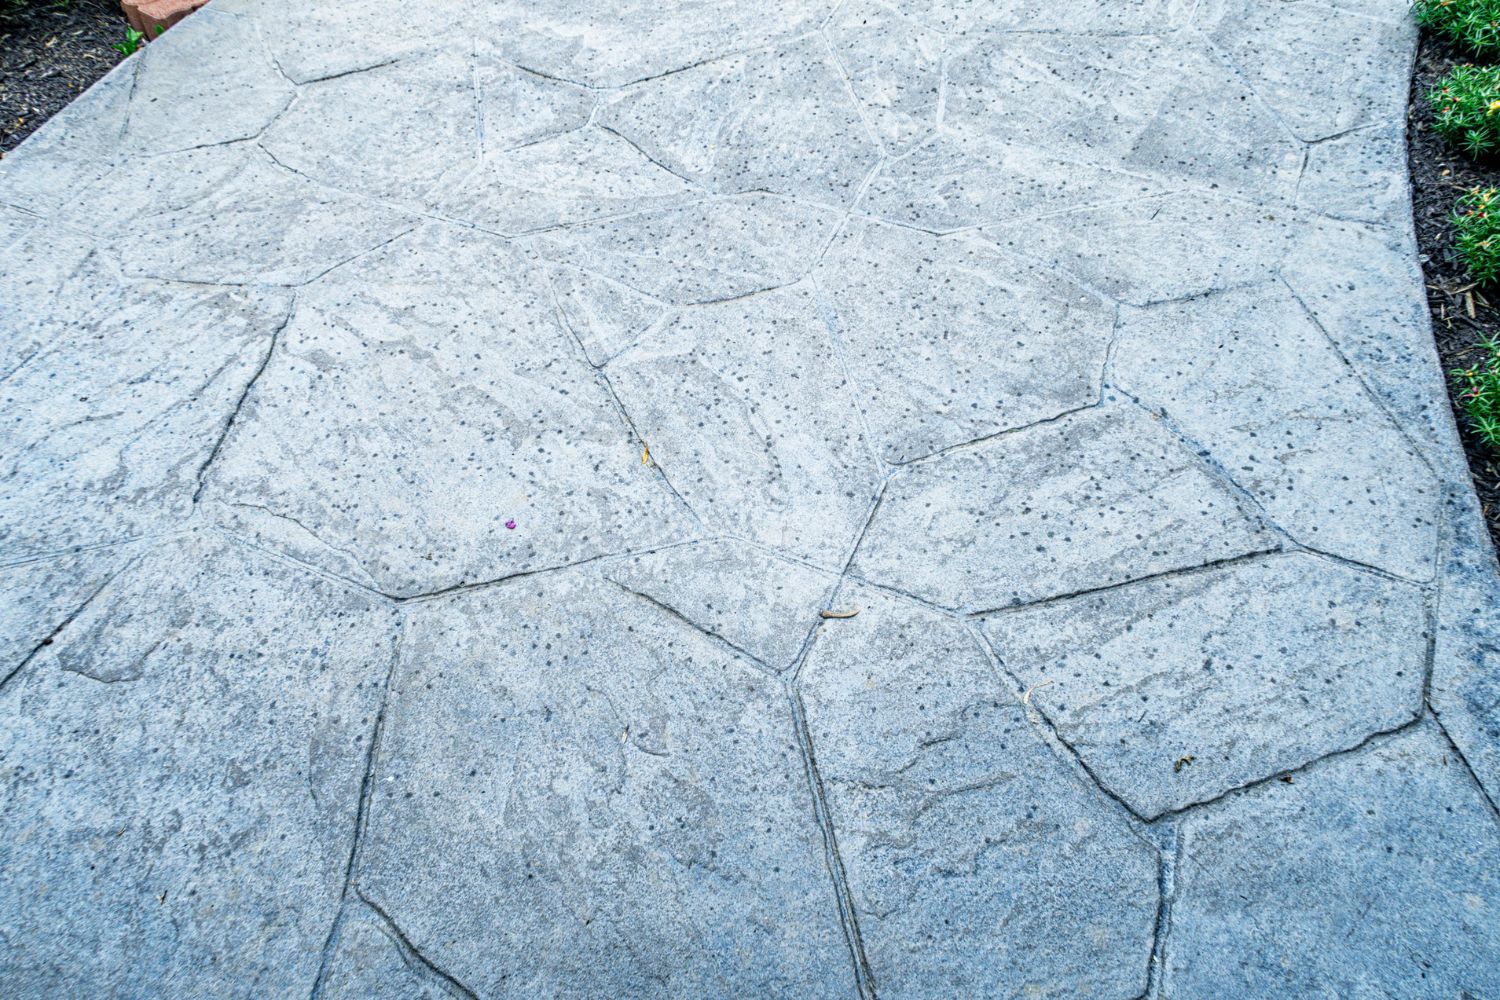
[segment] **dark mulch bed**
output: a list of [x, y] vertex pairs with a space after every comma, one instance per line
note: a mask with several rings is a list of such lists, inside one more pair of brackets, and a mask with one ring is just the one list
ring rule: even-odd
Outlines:
[[[12, 149], [49, 118], [64, 107], [124, 57], [110, 46], [123, 40], [127, 24], [116, 0], [28, 0], [23, 4], [0, 2], [0, 156]], [[20, 9], [7, 18], [3, 12], [11, 5]]]
[[[1500, 162], [1476, 163], [1435, 135], [1430, 127], [1433, 116], [1425, 97], [1440, 76], [1454, 65], [1474, 61], [1449, 44], [1424, 31], [1419, 50], [1411, 92], [1409, 146], [1414, 219], [1424, 269], [1435, 336], [1445, 372], [1475, 365], [1482, 357], [1475, 347], [1485, 333], [1500, 335], [1500, 296], [1487, 296], [1472, 288], [1462, 264], [1456, 257], [1449, 217], [1456, 199], [1464, 190], [1478, 186], [1500, 186]], [[1477, 494], [1493, 539], [1500, 548], [1500, 456], [1479, 441], [1467, 427], [1464, 413], [1454, 404]]]

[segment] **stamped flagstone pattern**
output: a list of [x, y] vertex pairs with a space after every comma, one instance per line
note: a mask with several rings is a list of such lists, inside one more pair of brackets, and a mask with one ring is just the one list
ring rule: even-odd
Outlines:
[[623, 0], [438, 0], [417, 12], [396, 0], [215, 0], [123, 64], [0, 163], [0, 993], [31, 999], [76, 996], [1022, 998], [1490, 997], [1500, 991], [1500, 576], [1472, 493], [1432, 342], [1408, 209], [1403, 120], [1415, 34], [1404, 0]]

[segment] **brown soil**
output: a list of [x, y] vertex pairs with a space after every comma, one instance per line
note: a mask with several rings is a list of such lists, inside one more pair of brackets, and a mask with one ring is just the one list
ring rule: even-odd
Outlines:
[[6, 18], [0, 6], [0, 156], [14, 148], [28, 135], [112, 68], [124, 57], [110, 46], [123, 40], [127, 25], [116, 0], [27, 0], [18, 11]]

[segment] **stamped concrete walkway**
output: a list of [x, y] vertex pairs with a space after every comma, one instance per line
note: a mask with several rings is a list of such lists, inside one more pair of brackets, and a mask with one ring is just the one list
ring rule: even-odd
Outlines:
[[117, 70], [0, 165], [0, 643], [0, 993], [7, 997], [1500, 998], [1500, 586], [1457, 445], [1427, 322], [1406, 191], [1402, 129], [1414, 35], [1402, 0], [890, 0], [216, 1]]

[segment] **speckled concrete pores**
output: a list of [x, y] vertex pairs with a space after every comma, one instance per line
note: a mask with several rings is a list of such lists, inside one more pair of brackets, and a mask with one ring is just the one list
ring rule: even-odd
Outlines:
[[216, 0], [115, 71], [0, 164], [0, 782], [0, 981], [7, 996], [1202, 998], [1500, 997], [1500, 579], [1471, 494], [1432, 345], [1409, 220], [1402, 135], [1414, 32], [1402, 1], [801, 0], [694, 2], [455, 0], [412, 10], [393, 1]]

